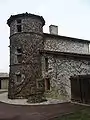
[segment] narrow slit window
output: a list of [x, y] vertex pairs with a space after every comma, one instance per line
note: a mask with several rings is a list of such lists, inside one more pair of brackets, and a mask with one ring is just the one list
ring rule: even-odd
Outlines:
[[47, 73], [48, 71], [48, 58], [45, 58], [45, 69]]
[[17, 77], [17, 82], [21, 82], [21, 74], [18, 74]]
[[21, 47], [19, 47], [18, 49], [17, 47], [17, 52], [20, 53], [22, 53]]
[[21, 47], [17, 47], [17, 53], [16, 51], [17, 59], [18, 63], [22, 63], [22, 51]]
[[18, 19], [17, 22], [19, 24], [21, 24], [21, 19]]
[[50, 79], [48, 78], [49, 79], [45, 79], [45, 90], [50, 90]]
[[21, 26], [22, 25], [17, 25], [17, 32], [21, 32], [22, 31]]
[[18, 55], [17, 57], [18, 63], [22, 63], [22, 56]]

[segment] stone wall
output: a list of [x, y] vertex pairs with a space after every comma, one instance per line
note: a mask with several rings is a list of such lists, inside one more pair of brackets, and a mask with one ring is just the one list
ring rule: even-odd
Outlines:
[[83, 41], [81, 41], [77, 39], [73, 40], [72, 38], [67, 38], [66, 36], [66, 38], [54, 36], [54, 38], [52, 34], [52, 37], [49, 37], [49, 34], [48, 37], [46, 33], [45, 35], [44, 44], [44, 49], [47, 50], [54, 51], [67, 52], [80, 53], [84, 54], [88, 54], [89, 52], [89, 43], [82, 40]]
[[[22, 60], [21, 63], [22, 64], [26, 63], [29, 64], [32, 62], [30, 61], [36, 60], [32, 57], [36, 57], [34, 53], [35, 52], [39, 53], [38, 49], [39, 51], [39, 49], [43, 49], [43, 39], [42, 35], [37, 34], [23, 33], [22, 33], [17, 34], [19, 33], [15, 34], [11, 37], [10, 38], [10, 65], [14, 65], [19, 64], [17, 60], [17, 53], [18, 55], [17, 50], [17, 48], [21, 47], [20, 48], [22, 52], [21, 59]], [[37, 60], [36, 62], [38, 62]]]
[[[22, 15], [17, 15], [10, 18], [11, 20], [11, 25], [8, 21], [8, 23], [10, 27], [10, 75], [8, 92], [8, 96], [10, 99], [21, 98], [29, 98], [29, 102], [40, 102], [43, 96], [43, 91], [44, 93], [43, 86], [42, 72], [41, 69], [41, 57], [39, 51], [39, 49], [43, 49], [43, 31], [44, 19], [42, 20], [43, 19], [39, 16], [37, 17], [34, 15], [28, 14], [24, 14], [24, 16]], [[17, 19], [21, 20], [20, 24], [22, 28], [21, 31], [17, 31]], [[40, 82], [43, 87], [41, 89], [38, 87]], [[21, 17], [18, 16], [23, 16]], [[13, 22], [12, 20], [13, 18]]]
[[[24, 34], [21, 33], [13, 35], [10, 39], [11, 43], [10, 46], [11, 44], [10, 55], [10, 75], [9, 92], [9, 96], [17, 98], [17, 97], [21, 98], [19, 97], [23, 97], [25, 98], [31, 95], [31, 94], [35, 94], [36, 92], [37, 87], [36, 86], [36, 80], [41, 78], [42, 77], [41, 70], [41, 62], [40, 58], [41, 60], [39, 53], [39, 49], [42, 49], [43, 46], [42, 45], [43, 39], [42, 41], [42, 36], [36, 34], [32, 35], [34, 34], [26, 34], [26, 33]], [[20, 56], [20, 62], [18, 62], [17, 55], [18, 57], [17, 52], [17, 48], [20, 47], [22, 52]], [[17, 77], [18, 72], [21, 76], [21, 78], [18, 82]]]
[[86, 74], [90, 73], [90, 65], [88, 65], [88, 60], [86, 60], [78, 58], [75, 59], [75, 58], [67, 56], [68, 57], [64, 56], [59, 56], [49, 55], [45, 55], [41, 58], [43, 58], [42, 60], [43, 68], [42, 66], [43, 76], [46, 74], [45, 69], [44, 65], [45, 67], [44, 57], [48, 57], [48, 62], [49, 64], [48, 69], [48, 73], [51, 78], [50, 79], [50, 87], [51, 85], [50, 91], [46, 91], [46, 96], [48, 97], [66, 100], [70, 100], [71, 96], [71, 91], [70, 78], [69, 80], [70, 76], [85, 74]]
[[[68, 52], [79, 53], [88, 54], [89, 43], [86, 41], [81, 41], [81, 40], [64, 37], [62, 37], [55, 35], [48, 35], [47, 37], [47, 34], [43, 33], [43, 26], [45, 23], [44, 19], [42, 17], [31, 14], [25, 13], [26, 14], [21, 14], [13, 16], [11, 16], [9, 20], [7, 22], [10, 28], [10, 74], [8, 94], [9, 98], [13, 99], [18, 98], [28, 98], [29, 96], [29, 101], [32, 102], [39, 102], [42, 100], [44, 89], [44, 80], [45, 74], [49, 74], [50, 80], [51, 90], [46, 92], [46, 96], [57, 98], [68, 99], [70, 99], [71, 94], [70, 89], [70, 79], [69, 81], [70, 76], [76, 74], [76, 75], [81, 74], [85, 74], [89, 73], [89, 69], [88, 62], [87, 60], [80, 59], [75, 59], [72, 57], [68, 57], [57, 55], [56, 56], [52, 54], [50, 55], [46, 55], [46, 57], [48, 57], [49, 68], [48, 69], [48, 73], [46, 73], [45, 68], [45, 56], [42, 57], [40, 54], [40, 50], [56, 51], [63, 52]], [[41, 61], [41, 57], [42, 59], [42, 64]], [[20, 20], [19, 22], [16, 20]], [[19, 26], [20, 28], [17, 27]]]
[[[42, 26], [42, 22], [38, 19], [36, 19], [29, 17], [31, 18], [27, 17], [19, 17], [20, 20], [21, 18], [22, 32], [30, 32], [39, 33], [40, 34], [41, 33], [42, 35], [43, 30]], [[17, 19], [15, 19], [15, 21], [14, 19], [10, 25], [10, 36], [16, 33], [18, 33], [17, 30]]]

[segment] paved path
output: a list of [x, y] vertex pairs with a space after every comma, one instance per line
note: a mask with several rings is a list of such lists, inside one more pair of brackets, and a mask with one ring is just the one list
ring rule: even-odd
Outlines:
[[[12, 99], [14, 100], [8, 99], [8, 92], [4, 92], [4, 94], [1, 90], [2, 93], [0, 95], [0, 102], [9, 103], [10, 104], [23, 105], [43, 105], [54, 104], [66, 102], [66, 100], [60, 100], [48, 98], [47, 97], [47, 101], [39, 103], [29, 103], [28, 104], [27, 99]], [[69, 101], [68, 100], [68, 102], [69, 102]]]
[[35, 105], [28, 106], [24, 105], [26, 106], [13, 105], [0, 102], [0, 120], [51, 120], [51, 118], [58, 116], [62, 114], [63, 114], [75, 111], [75, 110], [83, 108], [79, 105], [75, 105], [71, 103], [67, 102], [68, 103], [63, 103], [47, 105], [41, 105], [33, 106]]

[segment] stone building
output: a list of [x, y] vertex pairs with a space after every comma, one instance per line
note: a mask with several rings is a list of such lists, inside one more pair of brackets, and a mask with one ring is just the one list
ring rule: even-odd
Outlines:
[[43, 27], [45, 24], [43, 17], [37, 15], [25, 13], [24, 14], [20, 14], [11, 16], [8, 20], [7, 23], [9, 25], [10, 29], [10, 75], [9, 82], [8, 97], [12, 99], [17, 98], [29, 98], [30, 103], [31, 102], [38, 102], [42, 101], [44, 95], [47, 97], [55, 98], [60, 99], [64, 99], [68, 100], [71, 99], [71, 91], [70, 76], [88, 74], [90, 73], [90, 64], [89, 59], [90, 61], [89, 47], [90, 41], [86, 40], [69, 37], [58, 35], [58, 27], [54, 25], [49, 25], [50, 34], [46, 33], [43, 33]]
[[3, 90], [7, 91], [8, 89], [8, 87], [9, 75], [8, 73], [0, 73], [0, 90], [2, 91]]

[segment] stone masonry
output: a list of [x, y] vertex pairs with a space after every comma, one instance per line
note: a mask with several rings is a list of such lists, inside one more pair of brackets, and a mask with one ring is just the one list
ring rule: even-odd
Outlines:
[[[45, 100], [45, 94], [46, 96], [47, 97], [54, 98], [66, 100], [70, 100], [71, 98], [71, 93], [70, 76], [76, 75], [89, 74], [90, 72], [90, 67], [89, 63], [90, 59], [89, 48], [90, 41], [74, 38], [64, 36], [60, 36], [56, 34], [55, 35], [53, 34], [43, 33], [43, 27], [45, 23], [43, 17], [36, 15], [25, 13], [24, 14], [20, 14], [11, 16], [8, 20], [7, 23], [9, 25], [10, 29], [10, 75], [8, 91], [8, 96], [10, 99], [21, 98], [28, 98], [28, 102], [40, 102], [44, 100]], [[56, 31], [58, 31], [57, 29], [56, 27]]]
[[[45, 58], [47, 55], [48, 61], [48, 71], [50, 75], [48, 76], [51, 76], [50, 83], [50, 90], [48, 91], [46, 91], [46, 96], [52, 98], [56, 99], [54, 98], [65, 100], [70, 100], [71, 98], [71, 91], [70, 76], [79, 75], [83, 75], [90, 74], [90, 65], [87, 63], [89, 63], [89, 59], [85, 58], [80, 58], [80, 56], [78, 57], [76, 56], [75, 58], [74, 56], [70, 54], [72, 56], [61, 55], [60, 53], [58, 56], [57, 52], [53, 53], [52, 51], [51, 53], [47, 53], [45, 54], [44, 52], [44, 54]], [[45, 69], [43, 64], [42, 71], [43, 69], [43, 74], [45, 74]]]
[[[70, 76], [79, 75], [83, 75], [90, 74], [90, 64], [89, 66], [90, 56], [87, 60], [86, 56], [83, 55], [89, 55], [89, 44], [90, 42], [86, 40], [87, 41], [74, 38], [67, 37], [63, 36], [55, 35], [44, 33], [44, 49], [46, 52], [41, 55], [43, 56], [42, 63], [42, 72], [44, 77], [46, 73], [45, 68], [45, 57], [46, 58], [48, 58], [48, 72], [50, 75], [48, 76], [51, 76], [50, 83], [50, 90], [48, 91], [46, 91], [46, 96], [49, 97], [53, 98], [70, 100], [71, 98], [71, 91]], [[59, 53], [68, 53], [71, 55], [66, 55], [58, 54]], [[76, 56], [74, 57], [73, 55], [75, 52]], [[83, 57], [83, 58], [79, 56], [82, 55]], [[47, 54], [48, 53], [50, 54]], [[80, 57], [77, 57], [78, 56]]]
[[57, 35], [51, 35], [50, 33], [50, 35], [46, 33], [43, 35], [45, 35], [44, 42], [44, 49], [47, 50], [53, 51], [66, 52], [78, 53], [85, 54], [89, 54], [89, 41], [81, 40], [79, 39], [66, 37]]
[[[39, 53], [39, 49], [43, 49], [43, 26], [45, 23], [44, 19], [42, 17], [31, 14], [25, 13], [26, 14], [21, 14], [13, 16], [12, 16], [8, 19], [7, 23], [10, 27], [10, 76], [9, 83], [8, 96], [10, 99], [23, 98], [29, 98], [29, 101], [32, 102], [38, 102], [42, 101], [43, 97], [44, 87], [42, 76], [41, 67], [41, 57]], [[40, 81], [41, 87], [37, 87], [38, 85], [38, 80]]]

